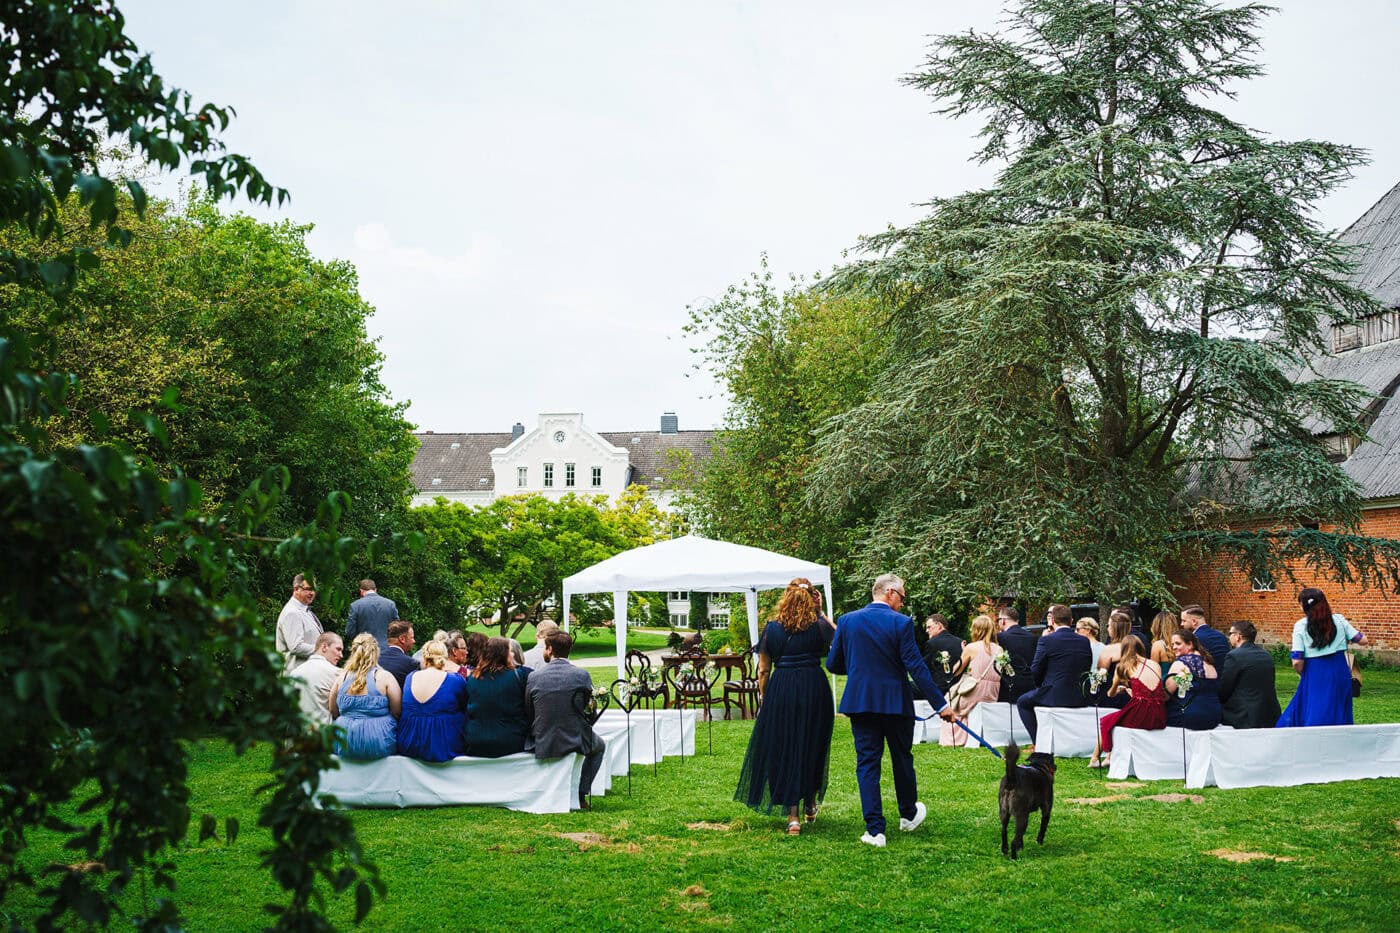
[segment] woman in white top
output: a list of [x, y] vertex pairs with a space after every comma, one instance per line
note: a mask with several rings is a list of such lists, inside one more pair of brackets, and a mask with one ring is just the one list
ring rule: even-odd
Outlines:
[[1301, 677], [1297, 691], [1278, 721], [1278, 727], [1338, 725], [1350, 725], [1353, 721], [1351, 678], [1345, 652], [1349, 643], [1366, 644], [1366, 637], [1341, 615], [1333, 613], [1325, 595], [1319, 589], [1307, 588], [1299, 593], [1299, 602], [1306, 615], [1294, 625], [1291, 656], [1293, 665]]

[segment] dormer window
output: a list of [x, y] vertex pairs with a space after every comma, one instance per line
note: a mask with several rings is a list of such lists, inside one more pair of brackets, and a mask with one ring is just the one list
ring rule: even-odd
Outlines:
[[1368, 316], [1354, 323], [1337, 323], [1332, 326], [1332, 349], [1335, 354], [1371, 346], [1400, 338], [1400, 309], [1392, 309], [1380, 313]]
[[1355, 450], [1357, 445], [1357, 439], [1356, 435], [1328, 434], [1319, 437], [1324, 445], [1329, 459], [1335, 463], [1343, 462], [1349, 458]]

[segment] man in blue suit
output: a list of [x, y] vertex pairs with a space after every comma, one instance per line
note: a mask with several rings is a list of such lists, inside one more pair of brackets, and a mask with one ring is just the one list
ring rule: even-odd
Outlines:
[[1200, 605], [1191, 605], [1183, 608], [1180, 617], [1182, 627], [1194, 631], [1202, 646], [1209, 652], [1218, 671], [1222, 670], [1225, 659], [1232, 650], [1227, 636], [1207, 624], [1205, 611]]
[[381, 652], [388, 646], [388, 626], [399, 619], [397, 608], [393, 601], [379, 595], [374, 581], [367, 578], [359, 583], [360, 598], [351, 603], [349, 609], [345, 640], [351, 644], [358, 634], [367, 632], [373, 634], [379, 643]]
[[1083, 707], [1089, 703], [1081, 687], [1083, 675], [1092, 667], [1092, 650], [1088, 639], [1074, 631], [1071, 626], [1072, 614], [1068, 606], [1056, 604], [1049, 607], [1047, 629], [1038, 642], [1031, 668], [1035, 688], [1016, 700], [1019, 713], [1034, 744], [1038, 729], [1035, 706], [1062, 707]]
[[886, 846], [885, 823], [881, 801], [880, 776], [884, 747], [888, 743], [902, 830], [914, 831], [926, 817], [927, 807], [917, 800], [917, 787], [912, 755], [914, 715], [910, 676], [944, 720], [952, 721], [955, 714], [935, 684], [917, 649], [911, 619], [898, 611], [905, 603], [905, 582], [893, 574], [883, 574], [873, 584], [871, 605], [839, 617], [826, 665], [832, 673], [849, 676], [838, 711], [850, 718], [857, 759], [857, 776], [866, 830], [860, 841], [878, 847]]

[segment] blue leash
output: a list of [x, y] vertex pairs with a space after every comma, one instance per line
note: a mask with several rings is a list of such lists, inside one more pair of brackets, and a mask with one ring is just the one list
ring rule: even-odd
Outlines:
[[[970, 728], [961, 719], [955, 719], [953, 722], [981, 745], [988, 750], [998, 758], [1003, 758], [1002, 754], [999, 750]], [[937, 715], [929, 717], [913, 717], [918, 721], [928, 721], [937, 717]]]

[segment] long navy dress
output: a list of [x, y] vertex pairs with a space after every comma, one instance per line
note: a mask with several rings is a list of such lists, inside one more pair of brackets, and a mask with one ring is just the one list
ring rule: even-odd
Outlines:
[[1205, 663], [1202, 655], [1186, 654], [1179, 658], [1193, 675], [1192, 687], [1184, 698], [1179, 693], [1169, 698], [1166, 706], [1167, 726], [1199, 731], [1212, 729], [1221, 724], [1222, 708], [1219, 701], [1218, 678], [1206, 678], [1205, 673]]
[[820, 618], [804, 631], [789, 634], [777, 620], [768, 624], [760, 640], [761, 649], [773, 662], [763, 701], [753, 729], [734, 797], [757, 811], [771, 814], [773, 806], [814, 808], [823, 800], [828, 780], [828, 761], [834, 721], [833, 697], [821, 666], [835, 632], [828, 622]]

